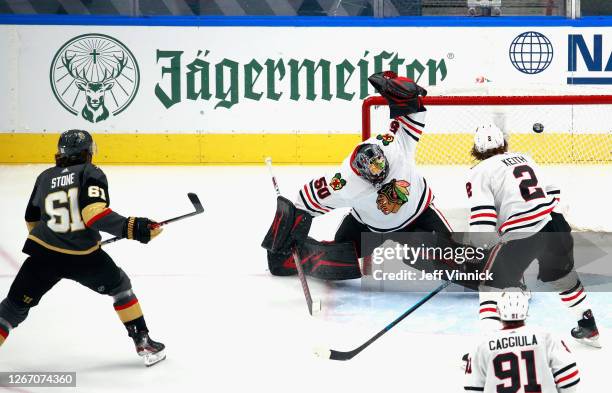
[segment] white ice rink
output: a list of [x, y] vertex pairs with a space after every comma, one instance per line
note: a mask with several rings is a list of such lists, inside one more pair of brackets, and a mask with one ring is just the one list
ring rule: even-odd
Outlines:
[[[168, 359], [152, 368], [144, 368], [113, 309], [112, 300], [65, 280], [52, 289], [21, 326], [14, 330], [0, 350], [0, 371], [76, 371], [79, 392], [117, 391], [148, 392], [166, 391], [237, 392], [459, 392], [463, 391], [460, 358], [477, 340], [477, 296], [472, 293], [440, 294], [354, 359], [345, 363], [316, 359], [312, 350], [320, 345], [342, 350], [355, 348], [419, 299], [421, 294], [361, 292], [359, 280], [332, 284], [310, 280], [313, 296], [322, 299], [323, 313], [317, 318], [308, 317], [298, 279], [273, 277], [267, 272], [266, 255], [260, 244], [275, 210], [275, 195], [265, 166], [254, 167], [103, 167], [109, 180], [112, 209], [124, 215], [146, 216], [162, 220], [191, 210], [186, 192], [197, 192], [206, 208], [205, 214], [170, 225], [149, 246], [125, 240], [104, 248], [131, 277], [153, 338], [166, 343]], [[569, 331], [574, 322], [555, 294], [534, 294], [530, 323], [563, 335], [577, 356], [581, 377], [580, 392], [598, 393], [610, 383], [606, 375], [610, 367], [612, 323], [609, 292], [589, 294], [602, 333], [603, 350], [582, 347], [569, 340]], [[44, 166], [0, 166], [0, 297], [4, 297], [24, 257], [20, 250], [27, 233], [23, 215], [35, 178]], [[567, 219], [577, 227], [605, 228], [610, 223], [611, 167], [580, 167], [545, 168], [552, 181], [562, 187], [564, 199], [572, 206]], [[461, 211], [466, 205], [463, 181], [466, 167], [427, 167], [422, 168], [437, 196], [436, 202], [458, 229], [465, 228]], [[281, 166], [275, 168], [282, 192], [292, 199], [302, 183], [329, 168]], [[330, 239], [344, 212], [336, 212], [314, 221], [312, 234], [318, 239]], [[8, 390], [22, 393], [38, 390], [21, 388]], [[595, 184], [598, 192], [591, 192], [586, 184]]]

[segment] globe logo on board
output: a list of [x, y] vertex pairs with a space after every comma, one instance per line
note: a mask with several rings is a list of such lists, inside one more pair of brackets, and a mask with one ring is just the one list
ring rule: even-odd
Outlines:
[[517, 36], [510, 45], [509, 52], [510, 60], [515, 68], [519, 71], [526, 74], [537, 74], [542, 72], [551, 64], [553, 57], [553, 47], [550, 40], [541, 33], [533, 31], [528, 31]]
[[101, 122], [119, 114], [131, 104], [137, 93], [140, 80], [140, 74], [137, 62], [133, 54], [124, 44], [112, 37], [101, 34], [86, 34], [75, 37], [64, 44], [55, 55], [51, 64], [50, 73], [50, 81], [53, 92], [57, 100], [67, 111], [92, 123]]

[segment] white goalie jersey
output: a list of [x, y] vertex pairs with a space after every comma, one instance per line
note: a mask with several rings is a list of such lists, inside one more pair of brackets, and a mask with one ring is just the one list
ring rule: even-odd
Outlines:
[[485, 339], [469, 357], [465, 372], [464, 391], [471, 392], [497, 393], [502, 392], [528, 393], [532, 392], [551, 393], [575, 393], [580, 380], [579, 372], [573, 356], [569, 349], [563, 341], [555, 338], [549, 334], [525, 327], [515, 329], [501, 330]]
[[535, 233], [542, 229], [550, 219], [550, 214], [556, 206], [560, 196], [560, 190], [552, 184], [548, 184], [542, 176], [541, 172], [533, 160], [525, 154], [508, 152], [491, 157], [479, 163], [470, 170], [469, 178], [465, 185], [470, 205], [470, 232], [487, 232], [496, 231], [501, 235], [513, 231]]
[[307, 211], [314, 216], [324, 214], [341, 207], [351, 207], [351, 213], [357, 221], [365, 225], [373, 232], [389, 232], [398, 230], [410, 224], [429, 206], [433, 199], [433, 195], [424, 177], [417, 171], [414, 158], [417, 145], [425, 126], [426, 111], [404, 116], [392, 120], [389, 133], [376, 135], [361, 143], [377, 144], [382, 148], [388, 163], [389, 173], [380, 186], [376, 187], [361, 177], [357, 170], [350, 165], [357, 149], [344, 160], [340, 168], [330, 174], [317, 177], [305, 184], [300, 190], [296, 199], [296, 207]]

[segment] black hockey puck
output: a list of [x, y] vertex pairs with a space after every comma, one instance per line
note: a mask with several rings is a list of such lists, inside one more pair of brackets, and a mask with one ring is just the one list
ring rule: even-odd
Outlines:
[[542, 133], [544, 130], [544, 126], [540, 123], [534, 123], [533, 126], [533, 131], [536, 133]]

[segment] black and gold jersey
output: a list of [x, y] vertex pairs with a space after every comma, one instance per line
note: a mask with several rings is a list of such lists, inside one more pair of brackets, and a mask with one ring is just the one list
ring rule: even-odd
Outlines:
[[100, 247], [100, 230], [122, 237], [123, 227], [126, 219], [109, 209], [110, 199], [107, 178], [101, 169], [90, 163], [86, 163], [65, 167], [55, 166], [44, 171], [38, 176], [27, 207], [25, 216], [30, 232], [23, 251], [31, 255], [40, 246], [57, 252], [76, 255], [87, 255]]

